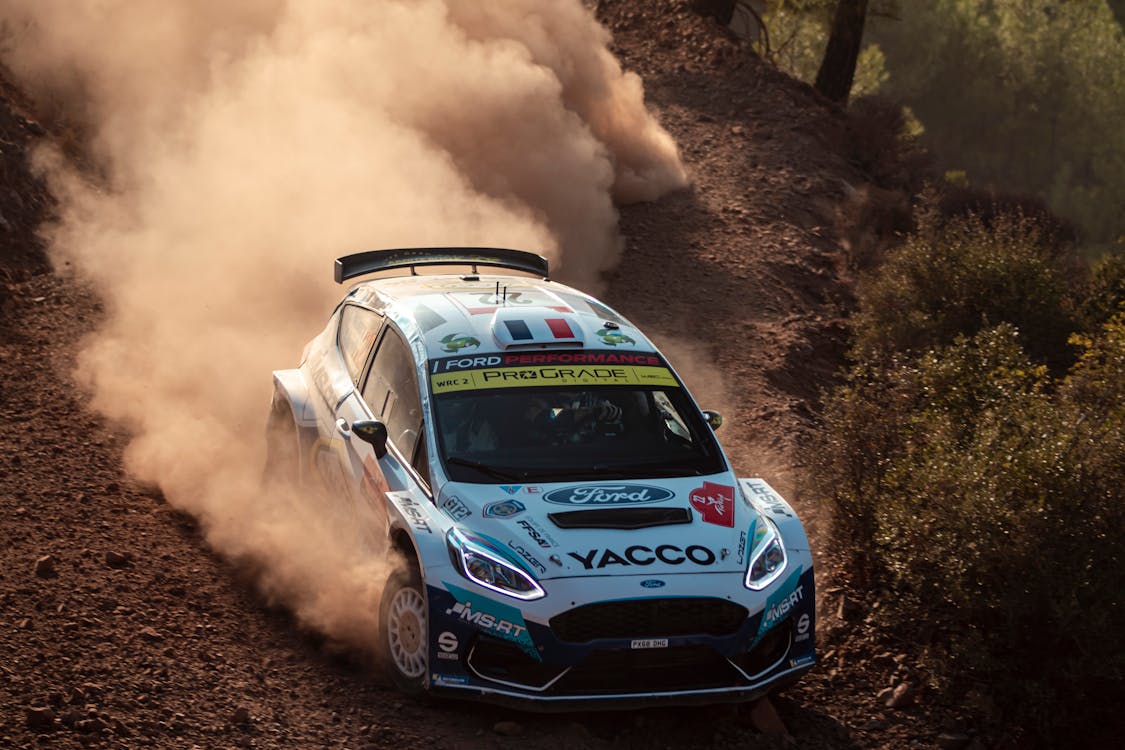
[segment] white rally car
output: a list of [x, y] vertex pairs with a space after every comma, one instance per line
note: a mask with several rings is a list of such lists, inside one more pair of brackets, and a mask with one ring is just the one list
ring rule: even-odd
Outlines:
[[[275, 371], [269, 430], [269, 471], [323, 484], [361, 522], [374, 554], [398, 561], [381, 600], [379, 641], [393, 679], [402, 690], [515, 702], [539, 709], [749, 700], [798, 678], [814, 664], [814, 572], [806, 533], [792, 508], [763, 479], [737, 479], [714, 436], [720, 415], [700, 410], [668, 362], [639, 330], [599, 300], [548, 279], [543, 257], [511, 249], [429, 248], [365, 252], [336, 260], [336, 282], [376, 272], [397, 272], [353, 285], [295, 369]], [[421, 266], [446, 266], [447, 275], [415, 274]], [[477, 267], [504, 269], [503, 275], [481, 275]]]

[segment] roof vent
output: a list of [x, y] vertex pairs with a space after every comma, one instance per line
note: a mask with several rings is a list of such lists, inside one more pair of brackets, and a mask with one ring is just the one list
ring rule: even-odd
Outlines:
[[561, 345], [582, 346], [584, 341], [583, 332], [576, 317], [545, 308], [528, 308], [513, 306], [498, 308], [493, 315], [491, 326], [493, 338], [501, 349], [534, 347], [538, 346], [554, 348]]

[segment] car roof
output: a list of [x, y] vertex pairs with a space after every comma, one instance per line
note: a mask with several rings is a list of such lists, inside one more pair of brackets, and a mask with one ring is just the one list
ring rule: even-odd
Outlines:
[[398, 324], [410, 341], [421, 341], [427, 360], [507, 352], [536, 352], [559, 350], [655, 351], [654, 344], [623, 316], [595, 298], [563, 284], [545, 279], [507, 274], [425, 274], [371, 279], [354, 285], [345, 299], [384, 313]]

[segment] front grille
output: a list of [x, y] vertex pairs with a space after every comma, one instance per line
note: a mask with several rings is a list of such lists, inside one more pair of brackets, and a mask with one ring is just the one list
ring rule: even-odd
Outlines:
[[568, 672], [550, 690], [562, 694], [653, 692], [730, 687], [745, 683], [728, 661], [706, 645], [660, 649], [595, 651]]
[[550, 626], [561, 640], [577, 643], [603, 638], [642, 638], [699, 635], [725, 636], [736, 632], [747, 616], [747, 610], [742, 606], [722, 599], [710, 598], [667, 598], [604, 602], [587, 605], [567, 611], [551, 619]]

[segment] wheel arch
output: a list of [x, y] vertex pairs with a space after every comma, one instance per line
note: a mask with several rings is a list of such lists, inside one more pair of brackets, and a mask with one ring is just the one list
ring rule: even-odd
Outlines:
[[310, 391], [300, 371], [294, 369], [273, 371], [273, 393], [271, 403], [271, 417], [277, 411], [287, 406], [294, 426], [299, 429], [311, 427], [315, 428], [316, 423], [315, 416], [310, 400]]

